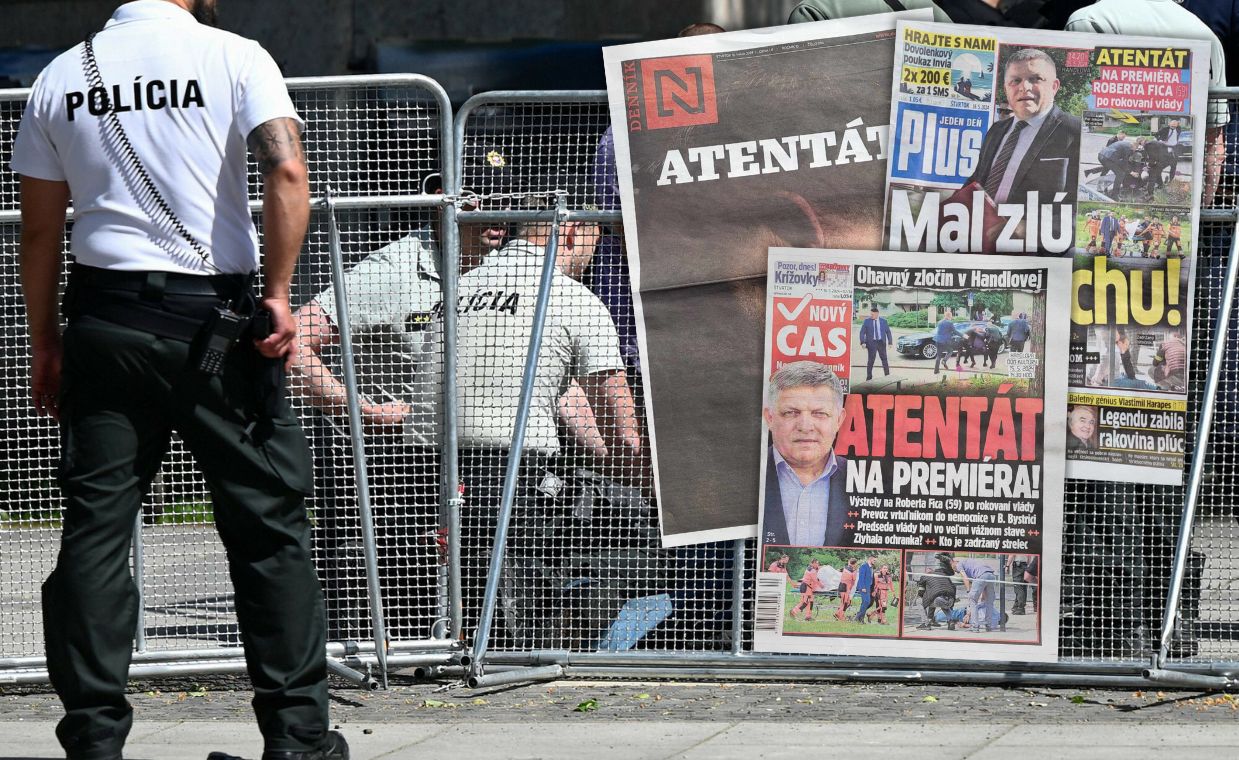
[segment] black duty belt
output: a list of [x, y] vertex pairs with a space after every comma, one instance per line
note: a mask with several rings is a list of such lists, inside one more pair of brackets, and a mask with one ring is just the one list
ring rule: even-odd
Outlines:
[[74, 263], [70, 268], [70, 283], [93, 289], [122, 290], [139, 293], [149, 300], [157, 300], [165, 294], [183, 295], [215, 296], [230, 300], [244, 289], [252, 275], [237, 274], [198, 275], [174, 272], [150, 271], [124, 271], [105, 269]]
[[223, 302], [231, 301], [245, 294], [253, 275], [195, 275], [172, 272], [108, 270], [74, 263], [70, 268], [69, 285], [65, 295], [64, 312], [68, 319], [87, 316], [167, 338], [190, 341], [196, 337], [215, 308]]

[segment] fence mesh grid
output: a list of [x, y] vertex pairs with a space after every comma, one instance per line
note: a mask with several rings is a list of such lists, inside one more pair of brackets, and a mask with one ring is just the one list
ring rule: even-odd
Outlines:
[[[1239, 659], [1239, 558], [1234, 547], [1239, 546], [1239, 513], [1235, 506], [1239, 491], [1239, 380], [1239, 321], [1232, 310], [1217, 392], [1210, 445], [1206, 456], [1204, 472], [1179, 610], [1181, 637], [1172, 653], [1191, 663], [1232, 662]], [[1223, 296], [1223, 285], [1235, 227], [1234, 221], [1205, 223], [1200, 234], [1202, 257], [1198, 264], [1193, 352], [1193, 371], [1189, 397], [1196, 412], [1204, 398], [1209, 353], [1216, 343], [1216, 319]], [[1239, 99], [1229, 102], [1230, 124], [1225, 128], [1227, 151], [1215, 207], [1233, 209], [1239, 204]], [[1195, 426], [1194, 416], [1188, 426]]]
[[[656, 622], [671, 611], [674, 597], [685, 597], [695, 578], [675, 578], [675, 552], [661, 550], [643, 446], [640, 386], [636, 381], [635, 342], [621, 238], [616, 226], [574, 225], [561, 229], [559, 271], [553, 285], [526, 446], [543, 456], [528, 462], [522, 471], [499, 592], [492, 644], [495, 649], [626, 649], [637, 644], [631, 628], [610, 625], [619, 615]], [[519, 397], [519, 380], [549, 225], [461, 225], [460, 410], [461, 478], [465, 491], [462, 567], [466, 632], [476, 626], [499, 501], [504, 449]], [[461, 188], [491, 199], [483, 202], [523, 211], [550, 207], [549, 190], [567, 191], [569, 210], [619, 208], [606, 182], [606, 165], [598, 160], [599, 143], [609, 123], [605, 103], [551, 99], [539, 102], [475, 101], [466, 119], [461, 150]], [[495, 289], [521, 296], [521, 324], [506, 322], [502, 312], [474, 302]], [[685, 650], [712, 648], [704, 629], [699, 636], [647, 637], [638, 646]], [[604, 369], [614, 391], [609, 402], [595, 398], [586, 375]], [[509, 250], [481, 263], [488, 250], [517, 240]], [[549, 471], [562, 486], [542, 488]]]
[[[574, 399], [543, 389], [542, 398], [554, 397], [559, 449], [553, 468], [574, 491], [554, 502], [524, 499], [516, 514], [495, 628], [494, 649], [513, 651], [548, 648], [720, 652], [732, 645], [732, 543], [715, 543], [669, 550], [660, 549], [646, 455], [626, 453], [600, 462], [594, 435], [585, 424], [588, 395]], [[438, 387], [415, 367], [443, 350], [426, 328], [437, 297], [437, 211], [393, 207], [376, 198], [374, 204], [338, 213], [347, 288], [363, 407], [385, 612], [395, 640], [423, 639], [446, 610], [439, 544], [441, 471], [433, 447]], [[1065, 511], [1062, 659], [1144, 662], [1157, 637], [1184, 488], [1068, 481]], [[0, 655], [40, 655], [42, 648], [38, 584], [55, 562], [60, 507], [53, 479], [57, 449], [53, 423], [34, 417], [28, 402], [28, 356], [16, 265], [19, 225], [8, 216], [0, 224], [0, 402], [6, 418], [0, 521]], [[293, 96], [304, 118], [313, 194], [352, 198], [414, 194], [433, 186], [441, 159], [437, 104], [419, 85], [389, 81], [345, 84], [292, 83]], [[143, 512], [145, 636], [148, 649], [195, 649], [238, 645], [223, 550], [213, 536], [207, 493], [180, 443], [173, 447]], [[602, 95], [589, 99], [498, 99], [470, 112], [461, 151], [463, 188], [520, 209], [537, 205], [511, 195], [565, 188], [571, 208], [615, 207], [604, 174], [597, 173], [597, 149], [609, 122]], [[1233, 317], [1181, 611], [1185, 635], [1171, 652], [1180, 662], [1207, 663], [1239, 660], [1234, 638], [1239, 557], [1233, 500], [1239, 481], [1239, 411], [1235, 383], [1239, 339]], [[304, 389], [297, 397], [316, 454], [315, 554], [326, 589], [333, 639], [368, 639], [371, 634], [351, 447], [342, 407], [312, 402]], [[463, 456], [465, 633], [474, 631], [493, 533], [495, 464], [479, 450]], [[615, 322], [577, 325], [585, 339], [616, 343], [643, 430], [641, 387], [635, 380], [630, 317], [624, 313], [622, 229], [606, 225], [590, 268], [572, 273], [610, 309]], [[1209, 221], [1200, 232], [1189, 427], [1193, 430], [1203, 391], [1233, 224]], [[294, 305], [334, 314], [325, 215], [317, 211], [295, 281]], [[0, 213], [17, 211], [17, 182], [7, 166], [23, 94], [0, 92]], [[510, 336], [489, 323], [461, 321], [462, 350], [472, 345], [480, 361], [513, 360]], [[463, 297], [481, 256], [515, 232], [461, 225]], [[340, 373], [339, 339], [328, 330], [318, 348], [325, 364], [295, 381], [309, 384]], [[1234, 207], [1239, 135], [1233, 127], [1219, 207]], [[495, 385], [479, 397], [479, 405], [516, 407], [516, 389]], [[746, 591], [740, 630], [748, 649], [751, 594]], [[521, 278], [537, 272], [539, 257], [525, 257], [514, 269]], [[521, 487], [543, 485], [543, 474], [535, 468]], [[596, 429], [605, 442], [613, 426], [605, 414]], [[742, 553], [746, 569], [755, 561], [752, 540]], [[539, 241], [548, 230], [536, 227], [522, 234]], [[252, 175], [252, 199], [260, 198], [258, 179]], [[465, 405], [462, 429], [475, 422]]]
[[[0, 399], [7, 423], [2, 464], [4, 506], [0, 518], [0, 650], [9, 657], [42, 654], [42, 632], [38, 583], [53, 567], [59, 535], [59, 498], [54, 482], [57, 447], [54, 423], [34, 417], [29, 402], [29, 359], [17, 270], [18, 224], [7, 220], [0, 229], [0, 306], [4, 316], [0, 347]], [[418, 194], [426, 177], [439, 174], [441, 110], [431, 91], [405, 77], [382, 79], [355, 78], [344, 82], [290, 81], [290, 92], [303, 119], [312, 195], [321, 196], [329, 186], [337, 198]], [[195, 650], [240, 645], [223, 547], [214, 535], [209, 496], [190, 456], [176, 438], [143, 508], [143, 636], [148, 650]], [[299, 401], [311, 439], [327, 446], [316, 472], [319, 490], [311, 504], [316, 556], [330, 609], [333, 639], [366, 639], [372, 636], [363, 560], [352, 537], [357, 524], [350, 449], [338, 415], [321, 414]], [[438, 612], [442, 592], [433, 540], [424, 538], [437, 526], [437, 492], [416, 499], [402, 495], [398, 504], [376, 504], [380, 540], [400, 546], [398, 566], [386, 565], [393, 582], [391, 605], [417, 611], [395, 634], [425, 639]], [[378, 203], [340, 218], [346, 264], [413, 231], [429, 229], [432, 212], [393, 209]], [[294, 282], [294, 309], [327, 290], [331, 282], [326, 215], [315, 211]], [[24, 92], [0, 92], [0, 212], [18, 210], [18, 179], [7, 167], [13, 141], [24, 105]], [[261, 199], [261, 180], [250, 162], [251, 200]], [[373, 374], [364, 356], [359, 358], [359, 375]], [[337, 369], [338, 355], [328, 350], [326, 367]], [[344, 534], [338, 553], [323, 548]], [[417, 477], [434, 479], [436, 474], [427, 470]], [[381, 447], [386, 439], [380, 435], [373, 447]], [[383, 458], [372, 446], [371, 458]], [[345, 461], [344, 467], [322, 466]]]

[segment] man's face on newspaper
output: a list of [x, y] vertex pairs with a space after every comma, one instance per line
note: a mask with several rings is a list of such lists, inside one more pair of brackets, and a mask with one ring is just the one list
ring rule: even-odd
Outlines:
[[1069, 413], [1068, 424], [1070, 432], [1078, 438], [1082, 440], [1087, 440], [1091, 438], [1096, 429], [1096, 419], [1093, 411], [1089, 408], [1077, 406]]
[[776, 451], [795, 469], [813, 469], [819, 473], [825, 467], [843, 418], [842, 402], [828, 386], [801, 386], [780, 391], [773, 410], [766, 407], [763, 411]]
[[1060, 85], [1053, 66], [1040, 59], [1014, 62], [1006, 67], [1004, 84], [1007, 101], [1017, 119], [1026, 120], [1048, 111], [1053, 107], [1055, 97]]

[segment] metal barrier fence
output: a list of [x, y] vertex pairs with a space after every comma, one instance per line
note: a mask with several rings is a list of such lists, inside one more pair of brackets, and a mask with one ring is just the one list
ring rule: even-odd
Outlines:
[[[439, 84], [417, 75], [293, 79], [287, 84], [304, 120], [314, 210], [307, 242], [294, 279], [293, 306], [314, 300], [333, 301], [332, 253], [347, 268], [376, 249], [418, 233], [433, 239], [442, 201], [424, 191], [425, 180], [442, 175], [441, 162], [451, 151], [451, 105]], [[370, 499], [375, 520], [361, 520], [352, 440], [347, 415], [304, 408], [303, 418], [316, 452], [316, 494], [310, 505], [314, 526], [314, 551], [331, 613], [330, 650], [334, 670], [366, 684], [377, 683], [356, 670], [391, 664], [435, 664], [446, 660], [453, 643], [430, 635], [445, 606], [445, 577], [436, 546], [439, 494], [425, 489]], [[17, 273], [19, 229], [17, 177], [8, 170], [11, 148], [28, 90], [0, 91], [0, 304], [5, 316], [0, 345], [0, 401], [5, 423], [0, 485], [0, 681], [44, 681], [39, 585], [55, 562], [60, 507], [54, 478], [57, 444], [54, 422], [35, 417], [29, 404], [27, 340]], [[133, 569], [142, 600], [133, 669], [134, 675], [244, 670], [224, 551], [214, 535], [209, 496], [185, 448], [175, 439], [135, 531]], [[363, 379], [387, 374], [399, 347], [394, 334], [375, 329], [358, 336], [353, 366]], [[402, 647], [383, 646], [383, 614], [372, 614], [373, 590], [388, 589], [388, 605], [403, 612], [398, 621]], [[364, 550], [362, 534], [372, 529], [379, 545], [401, 547], [398, 564], [377, 566]], [[387, 430], [367, 442], [368, 461], [381, 463], [400, 436]], [[326, 368], [339, 368], [342, 352], [333, 340], [322, 352]], [[259, 215], [261, 194], [256, 168], [251, 163], [251, 208]], [[412, 480], [434, 480], [438, 474], [422, 464], [408, 470]], [[385, 298], [379, 291], [353, 294], [355, 298]], [[410, 398], [426, 394], [425, 388], [413, 388]]]
[[[290, 80], [293, 97], [305, 118], [315, 208], [310, 236], [295, 281], [294, 302], [311, 321], [315, 305], [334, 326], [316, 344], [324, 366], [299, 376], [297, 397], [316, 457], [315, 554], [327, 596], [333, 669], [360, 683], [375, 685], [393, 668], [418, 664], [422, 673], [472, 675], [475, 685], [556, 674], [736, 677], [947, 678], [957, 681], [1139, 684], [1147, 670], [1164, 679], [1230, 675], [1237, 653], [1239, 534], [1231, 502], [1239, 483], [1239, 412], [1233, 387], [1239, 343], [1233, 332], [1219, 353], [1213, 445], [1192, 471], [1201, 481], [1190, 546], [1175, 547], [1188, 489], [1133, 484], [1067, 483], [1062, 660], [1051, 666], [755, 655], [750, 643], [752, 540], [662, 550], [644, 461], [630, 456], [600, 472], [585, 408], [566, 391], [557, 436], [565, 445], [553, 464], [575, 492], [548, 504], [519, 499], [501, 556], [491, 552], [502, 492], [498, 481], [477, 488], [477, 442], [467, 436], [485, 421], [438, 411], [459, 408], [455, 361], [523, 361], [502, 334], [458, 334], [454, 309], [444, 309], [444, 332], [425, 343], [433, 301], [455, 302], [458, 282], [497, 241], [496, 226], [593, 220], [608, 228], [584, 282], [614, 306], [621, 347], [630, 337], [623, 312], [622, 225], [597, 177], [597, 147], [609, 121], [603, 92], [491, 93], [469, 100], [454, 119], [440, 87], [419, 76]], [[59, 507], [54, 481], [55, 429], [29, 411], [26, 342], [15, 255], [18, 239], [16, 180], [6, 167], [26, 91], [0, 91], [0, 306], [6, 317], [0, 337], [0, 404], [7, 424], [0, 478], [0, 681], [43, 681], [38, 586], [54, 563]], [[144, 511], [133, 563], [144, 596], [133, 675], [234, 671], [243, 669], [222, 548], [213, 538], [207, 495], [184, 448], [174, 445]], [[1235, 216], [1236, 151], [1228, 154], [1222, 208], [1208, 215], [1200, 236], [1191, 393], [1193, 426], [1205, 393]], [[1159, 631], [1171, 582], [1181, 584], [1183, 636], [1159, 660]], [[329, 373], [348, 387], [346, 401], [319, 400], [304, 388]], [[484, 400], [505, 418], [517, 408], [519, 388], [503, 387]], [[609, 327], [582, 322], [582, 338], [611, 339]], [[419, 370], [428, 359], [441, 362], [443, 387]], [[537, 198], [563, 191], [564, 208], [558, 212]], [[488, 573], [494, 615], [483, 614]], [[1161, 673], [1167, 661], [1187, 676]], [[640, 384], [628, 385], [641, 409]]]

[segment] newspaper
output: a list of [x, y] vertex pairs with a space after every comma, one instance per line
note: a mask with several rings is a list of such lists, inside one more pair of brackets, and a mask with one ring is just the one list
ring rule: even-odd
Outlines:
[[[1057, 656], [1066, 416], [1066, 376], [1070, 262], [1058, 258], [986, 257], [772, 248], [770, 252], [764, 370], [768, 379], [762, 414], [762, 499], [754, 642], [755, 651], [1052, 662]], [[1010, 337], [1018, 327], [1028, 334], [1021, 342]]]
[[1068, 476], [1088, 479], [1180, 484], [1183, 476], [1190, 323], [1202, 178], [1209, 54], [1208, 42], [918, 23], [899, 24], [891, 118], [891, 154], [886, 210], [886, 245], [894, 250], [1054, 255], [1073, 258], [1070, 390], [1073, 411], [1068, 442]]
[[880, 247], [888, 114], [896, 18], [929, 19], [928, 10], [610, 47], [604, 53], [628, 253], [637, 316], [642, 372], [663, 544], [667, 546], [756, 535], [757, 474], [747, 454], [757, 445], [757, 429], [749, 423], [759, 411], [761, 344], [767, 248], [771, 245], [843, 245], [866, 250]]

